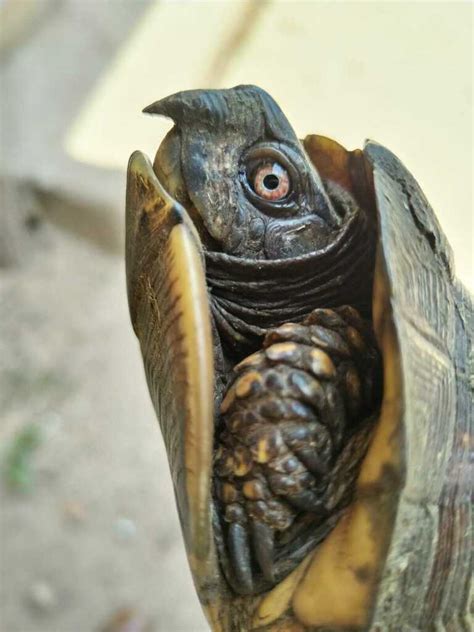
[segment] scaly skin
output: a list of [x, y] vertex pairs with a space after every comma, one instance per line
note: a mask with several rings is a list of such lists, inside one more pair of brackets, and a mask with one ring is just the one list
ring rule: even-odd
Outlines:
[[[223, 525], [227, 576], [236, 592], [252, 593], [275, 584], [297, 564], [310, 546], [327, 534], [341, 510], [350, 500], [354, 482], [370, 436], [372, 416], [378, 406], [373, 387], [380, 379], [379, 359], [370, 328], [353, 308], [345, 306], [331, 310], [316, 309], [300, 324], [289, 323], [269, 331], [264, 339], [262, 350], [249, 356], [235, 367], [236, 377], [227, 392], [221, 407], [222, 418], [218, 433], [215, 460], [215, 487]], [[299, 538], [310, 525], [315, 537], [301, 545]], [[283, 551], [284, 564], [279, 563]]]

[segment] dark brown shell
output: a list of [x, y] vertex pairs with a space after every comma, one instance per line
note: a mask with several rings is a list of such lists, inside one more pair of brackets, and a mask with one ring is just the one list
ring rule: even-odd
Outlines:
[[[374, 609], [373, 626], [398, 623], [401, 628], [425, 630], [438, 629], [469, 630], [469, 590], [472, 532], [471, 494], [472, 486], [472, 336], [472, 302], [468, 294], [453, 277], [450, 248], [432, 210], [420, 188], [411, 175], [394, 155], [380, 145], [368, 143], [364, 151], [373, 167], [380, 236], [378, 271], [380, 288], [375, 293], [378, 329], [388, 317], [392, 320], [399, 353], [401, 416], [401, 485], [393, 531]], [[376, 296], [385, 294], [386, 314], [380, 312]]]

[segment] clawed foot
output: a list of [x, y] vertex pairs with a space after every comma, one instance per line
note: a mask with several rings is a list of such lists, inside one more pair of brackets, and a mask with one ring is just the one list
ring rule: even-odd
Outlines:
[[255, 577], [260, 574], [270, 585], [275, 583], [275, 563], [280, 545], [291, 546], [291, 537], [309, 517], [314, 525], [322, 524], [349, 502], [360, 464], [370, 439], [371, 423], [364, 423], [378, 407], [379, 358], [370, 328], [353, 308], [317, 309], [300, 324], [285, 324], [269, 332], [264, 339], [262, 350], [248, 357], [235, 367], [236, 376], [221, 405], [222, 421], [218, 431], [215, 461], [215, 485], [218, 504], [223, 520], [224, 537], [232, 575], [232, 583], [238, 592], [250, 593], [254, 591]]

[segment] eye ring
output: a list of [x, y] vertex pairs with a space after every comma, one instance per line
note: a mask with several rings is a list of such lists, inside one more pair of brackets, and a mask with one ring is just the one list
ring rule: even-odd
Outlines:
[[289, 175], [286, 169], [279, 162], [269, 162], [259, 165], [252, 176], [252, 186], [255, 193], [265, 200], [272, 201], [280, 200], [286, 197], [291, 188], [291, 183]]
[[[291, 216], [299, 210], [297, 204], [300, 189], [299, 158], [298, 153], [290, 146], [280, 143], [265, 142], [254, 145], [243, 154], [239, 170], [241, 185], [247, 198], [260, 210], [271, 216], [279, 217], [287, 215]], [[260, 169], [269, 166], [279, 165], [288, 178], [288, 190], [283, 194], [286, 184], [278, 191], [279, 195], [260, 195], [261, 191], [255, 183], [255, 179]], [[272, 173], [263, 173], [263, 178]], [[271, 190], [271, 186], [265, 187]]]

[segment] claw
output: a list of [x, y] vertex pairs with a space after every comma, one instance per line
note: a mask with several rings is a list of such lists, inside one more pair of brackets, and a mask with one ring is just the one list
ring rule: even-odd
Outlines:
[[325, 407], [321, 411], [321, 421], [327, 428], [331, 434], [336, 447], [340, 446], [346, 426], [346, 414], [343, 400], [341, 394], [335, 385], [331, 383], [325, 383], [323, 386], [325, 393]]
[[348, 325], [338, 312], [339, 311], [340, 313], [341, 309], [340, 307], [337, 311], [333, 309], [326, 309], [320, 308], [313, 311], [310, 316], [311, 323], [330, 329], [342, 328]]
[[332, 443], [327, 429], [320, 424], [315, 423], [317, 431], [318, 442], [316, 446], [310, 443], [312, 434], [307, 424], [288, 422], [282, 426], [282, 433], [283, 437], [295, 455], [312, 474], [319, 476], [324, 476], [329, 470], [329, 462], [331, 458], [332, 450]]
[[[323, 458], [322, 455], [317, 452], [314, 446], [303, 445], [293, 448], [294, 453], [309, 471], [314, 475], [319, 476], [323, 476], [327, 474], [329, 470], [329, 466], [328, 459]], [[330, 456], [330, 452], [329, 450], [328, 456]]]
[[241, 588], [241, 592], [250, 593], [253, 591], [253, 581], [251, 565], [251, 560], [248, 534], [246, 528], [242, 524], [236, 523], [230, 523], [228, 533], [228, 542], [229, 552], [236, 579]]
[[326, 512], [324, 503], [321, 495], [312, 490], [301, 490], [303, 491], [291, 493], [285, 497], [288, 503], [297, 509], [308, 512], [319, 513], [324, 513]]
[[344, 357], [350, 357], [350, 351], [349, 347], [340, 334], [335, 331], [316, 325], [311, 324], [311, 316], [306, 320], [310, 325], [311, 341], [316, 347], [322, 349], [331, 355], [334, 355]]
[[274, 574], [273, 558], [274, 546], [274, 530], [268, 525], [262, 522], [254, 520], [252, 523], [252, 533], [255, 555], [259, 565], [265, 578], [272, 583], [275, 581]]

